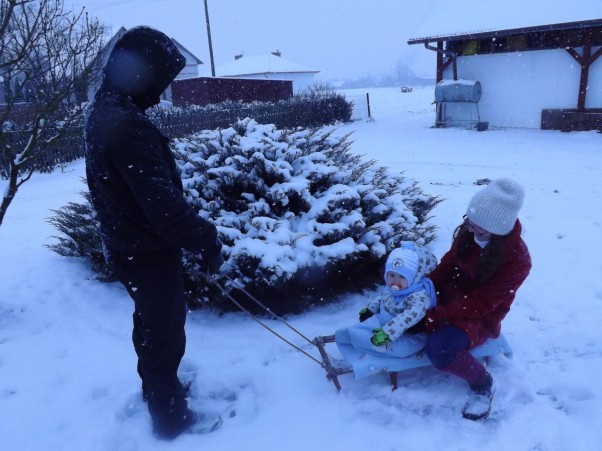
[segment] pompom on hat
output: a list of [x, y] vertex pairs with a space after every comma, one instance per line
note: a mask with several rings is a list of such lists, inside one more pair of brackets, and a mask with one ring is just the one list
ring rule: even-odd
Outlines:
[[469, 220], [479, 227], [493, 234], [500, 235], [507, 235], [513, 230], [519, 211], [523, 205], [525, 193], [523, 188], [520, 184], [509, 178], [501, 178], [493, 181], [486, 187], [476, 193], [470, 201], [466, 213]]

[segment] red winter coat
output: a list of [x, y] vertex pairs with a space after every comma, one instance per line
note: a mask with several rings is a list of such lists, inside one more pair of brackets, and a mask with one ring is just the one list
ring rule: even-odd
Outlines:
[[501, 265], [495, 273], [484, 282], [478, 282], [474, 276], [474, 265], [480, 255], [481, 248], [475, 244], [461, 260], [455, 256], [455, 242], [438, 265], [428, 277], [433, 281], [437, 295], [437, 307], [428, 311], [425, 320], [426, 332], [430, 333], [443, 325], [450, 324], [460, 327], [468, 334], [471, 349], [481, 344], [487, 339], [499, 337], [501, 329], [501, 322], [508, 312], [518, 289], [526, 278], [531, 268], [531, 261], [528, 249], [521, 237], [522, 226], [518, 220], [506, 240]]

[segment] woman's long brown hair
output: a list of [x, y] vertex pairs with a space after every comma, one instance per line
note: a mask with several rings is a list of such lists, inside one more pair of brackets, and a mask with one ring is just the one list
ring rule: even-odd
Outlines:
[[[477, 261], [474, 268], [474, 275], [479, 282], [483, 282], [490, 278], [500, 266], [503, 256], [504, 250], [505, 236], [492, 234], [488, 244], [482, 251], [481, 256]], [[456, 256], [461, 260], [473, 246], [479, 246], [475, 243], [473, 233], [469, 231], [465, 223], [463, 223], [455, 229], [453, 236], [456, 251], [455, 252]]]

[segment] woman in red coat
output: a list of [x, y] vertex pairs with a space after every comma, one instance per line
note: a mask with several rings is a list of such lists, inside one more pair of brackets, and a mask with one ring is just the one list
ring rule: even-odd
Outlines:
[[501, 322], [509, 311], [517, 290], [525, 280], [531, 268], [531, 259], [526, 245], [521, 236], [521, 225], [517, 216], [523, 203], [524, 193], [523, 187], [511, 179], [498, 179], [477, 193], [470, 201], [463, 223], [455, 231], [451, 248], [443, 257], [438, 265], [428, 277], [433, 281], [437, 294], [437, 306], [427, 312], [425, 319], [425, 331], [429, 334], [425, 351], [434, 366], [440, 370], [456, 375], [465, 380], [471, 388], [471, 394], [463, 410], [463, 417], [474, 420], [484, 419], [489, 415], [493, 393], [493, 380], [487, 369], [468, 351], [489, 339], [499, 337], [501, 329]]

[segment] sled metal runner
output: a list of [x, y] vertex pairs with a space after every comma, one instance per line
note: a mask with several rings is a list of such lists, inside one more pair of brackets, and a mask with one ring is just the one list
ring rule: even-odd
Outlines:
[[[342, 388], [338, 379], [339, 376], [346, 374], [353, 373], [351, 366], [339, 367], [333, 365], [330, 357], [326, 351], [325, 346], [326, 344], [335, 342], [335, 335], [318, 336], [311, 342], [317, 347], [322, 359], [322, 366], [326, 372], [326, 378], [332, 381], [338, 391]], [[475, 357], [481, 359], [486, 360], [490, 357], [498, 355], [503, 355], [508, 358], [512, 358], [513, 352], [509, 344], [502, 334], [497, 339], [488, 339], [485, 343], [470, 350], [471, 354]], [[390, 376], [391, 384], [393, 390], [397, 389], [397, 377], [399, 372], [432, 365], [425, 353], [421, 351], [406, 358], [395, 359], [394, 371], [388, 371]]]

